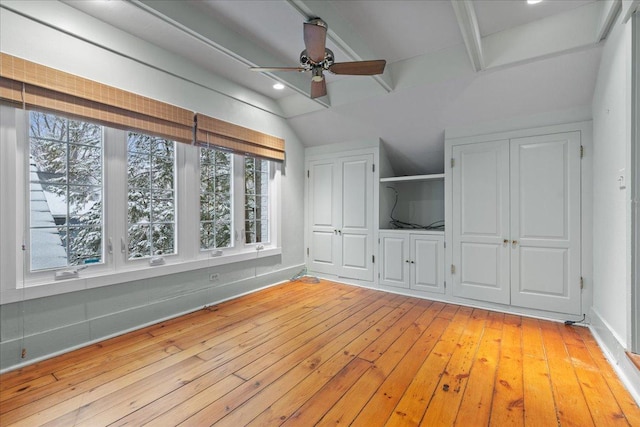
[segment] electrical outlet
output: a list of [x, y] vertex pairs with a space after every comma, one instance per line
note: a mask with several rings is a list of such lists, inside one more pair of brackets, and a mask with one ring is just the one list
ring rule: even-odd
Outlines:
[[214, 282], [218, 280], [219, 280], [219, 273], [211, 273], [210, 272], [209, 277], [210, 282]]

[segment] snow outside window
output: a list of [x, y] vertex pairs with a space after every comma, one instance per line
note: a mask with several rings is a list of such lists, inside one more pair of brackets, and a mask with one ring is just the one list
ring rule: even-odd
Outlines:
[[129, 259], [171, 254], [176, 253], [176, 214], [175, 191], [175, 142], [157, 137], [137, 133], [129, 132], [127, 139], [127, 161], [128, 167], [127, 180], [128, 186], [127, 215], [128, 223], [127, 235]]
[[233, 246], [232, 235], [233, 226], [232, 219], [232, 196], [231, 192], [233, 172], [233, 158], [231, 153], [220, 150], [205, 148], [200, 148], [200, 246], [201, 250], [227, 248]]
[[269, 241], [269, 181], [270, 177], [269, 170], [269, 161], [251, 157], [245, 157], [245, 221], [245, 243], [263, 243]]

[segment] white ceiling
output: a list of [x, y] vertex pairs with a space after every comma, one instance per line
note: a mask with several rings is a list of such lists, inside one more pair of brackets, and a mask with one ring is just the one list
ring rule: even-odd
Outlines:
[[[398, 174], [438, 173], [443, 170], [444, 128], [583, 107], [590, 105], [600, 59], [600, 35], [605, 34], [618, 0], [548, 0], [536, 5], [527, 5], [525, 0], [375, 0], [325, 1], [303, 0], [132, 0], [91, 1], [65, 0], [68, 4], [120, 29], [177, 54], [209, 72], [276, 101], [273, 113], [286, 118], [303, 143], [308, 146], [370, 138], [382, 138]], [[313, 101], [308, 98], [310, 76], [300, 73], [273, 73], [269, 75], [249, 71], [248, 66], [297, 66], [300, 52], [304, 47], [302, 36], [303, 21], [311, 16], [321, 16], [329, 25], [327, 47], [334, 51], [337, 62], [370, 59], [387, 59], [385, 75], [377, 77], [327, 76], [329, 96]], [[271, 89], [275, 79], [284, 82], [288, 87], [280, 92]]]

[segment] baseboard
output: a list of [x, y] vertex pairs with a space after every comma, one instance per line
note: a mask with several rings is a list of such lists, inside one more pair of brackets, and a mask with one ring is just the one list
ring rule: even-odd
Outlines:
[[593, 307], [591, 310], [591, 323], [589, 327], [605, 356], [616, 372], [618, 376], [632, 396], [638, 405], [640, 405], [640, 372], [629, 358], [627, 357], [626, 350], [607, 323]]

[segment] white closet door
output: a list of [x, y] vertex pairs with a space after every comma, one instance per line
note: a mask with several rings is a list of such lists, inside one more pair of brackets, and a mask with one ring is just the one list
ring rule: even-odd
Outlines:
[[328, 160], [311, 161], [309, 164], [308, 195], [310, 233], [309, 238], [309, 269], [321, 273], [334, 274], [339, 266], [337, 246], [338, 240], [337, 224], [339, 216], [335, 193], [338, 188], [337, 181], [339, 176], [334, 159]]
[[521, 138], [511, 140], [511, 284], [512, 288], [511, 301], [513, 305], [573, 314], [581, 314], [580, 265], [581, 219], [580, 206], [580, 134], [576, 132]]
[[453, 236], [452, 261], [453, 294], [462, 297], [507, 304], [510, 302], [509, 270], [509, 247], [505, 242], [509, 237], [509, 140], [497, 141], [453, 146], [454, 165], [452, 173], [452, 188]]
[[338, 226], [338, 256], [341, 261], [341, 270], [339, 275], [351, 278], [372, 281], [373, 277], [372, 245], [373, 239], [373, 173], [372, 169], [373, 155], [364, 155], [362, 156], [347, 157], [339, 161], [340, 169], [339, 184], [341, 199], [340, 220]]
[[444, 293], [444, 236], [428, 236], [412, 235], [410, 240], [412, 257], [410, 266], [411, 270], [411, 289], [440, 293]]
[[381, 265], [380, 266], [380, 276], [379, 283], [382, 285], [392, 286], [402, 288], [409, 288], [410, 259], [409, 236], [405, 233], [382, 232], [379, 232]]

